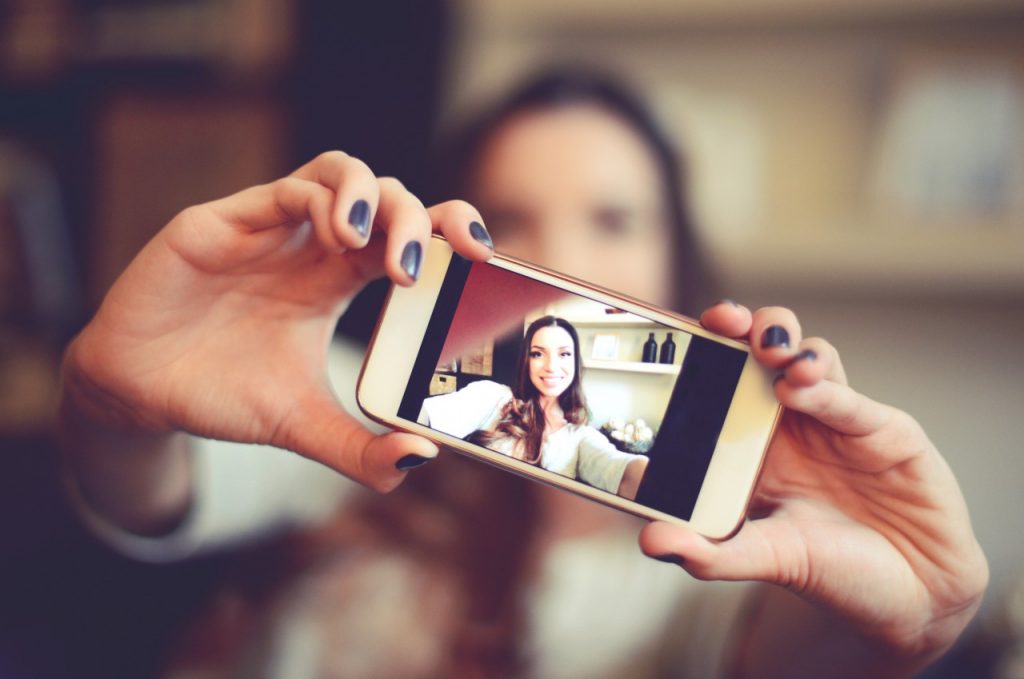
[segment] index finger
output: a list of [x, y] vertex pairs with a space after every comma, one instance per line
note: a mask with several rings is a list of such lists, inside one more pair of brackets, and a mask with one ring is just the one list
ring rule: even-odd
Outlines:
[[749, 309], [728, 299], [720, 301], [707, 309], [701, 314], [700, 321], [705, 328], [724, 336], [736, 339], [745, 339], [749, 334], [752, 324], [752, 315]]
[[427, 210], [431, 220], [433, 231], [445, 237], [457, 253], [473, 261], [486, 261], [494, 252], [493, 242], [478, 211], [468, 202], [460, 200], [452, 200], [433, 206]]

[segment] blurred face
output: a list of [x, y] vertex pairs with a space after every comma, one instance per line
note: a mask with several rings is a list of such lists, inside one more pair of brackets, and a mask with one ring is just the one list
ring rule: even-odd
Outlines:
[[495, 132], [482, 150], [470, 190], [500, 251], [662, 306], [669, 303], [669, 242], [662, 184], [653, 156], [635, 132], [614, 114], [594, 106], [582, 105], [517, 114]]
[[572, 336], [563, 328], [556, 326], [547, 326], [539, 329], [534, 333], [529, 349], [529, 372], [531, 382], [542, 396], [556, 397], [561, 395], [572, 383], [575, 376], [575, 352]]

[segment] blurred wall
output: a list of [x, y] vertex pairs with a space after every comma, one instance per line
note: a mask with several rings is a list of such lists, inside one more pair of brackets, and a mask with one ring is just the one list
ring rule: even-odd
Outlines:
[[148, 566], [117, 556], [88, 536], [65, 503], [52, 424], [59, 383], [58, 363], [65, 344], [91, 314], [113, 280], [148, 239], [182, 208], [280, 177], [324, 150], [339, 147], [362, 158], [379, 173], [398, 175], [415, 189], [424, 176], [429, 131], [433, 126], [448, 13], [444, 0], [380, 0], [362, 4], [317, 0], [5, 0], [0, 7], [0, 676], [156, 676], [169, 640], [208, 592], [224, 565], [218, 557], [176, 566]]
[[454, 125], [468, 111], [545, 63], [592, 63], [622, 75], [650, 100], [689, 158], [693, 202], [706, 252], [720, 278], [720, 294], [754, 305], [781, 304], [797, 310], [807, 334], [827, 337], [840, 349], [853, 385], [877, 399], [900, 406], [920, 420], [959, 478], [994, 574], [986, 608], [998, 608], [1013, 581], [1024, 576], [1024, 503], [1016, 486], [1023, 477], [1024, 387], [1024, 76], [1024, 12], [1013, 2], [815, 2], [776, 0], [757, 4], [651, 0], [547, 3], [465, 0], [460, 6], [460, 41], [449, 64], [448, 121]]

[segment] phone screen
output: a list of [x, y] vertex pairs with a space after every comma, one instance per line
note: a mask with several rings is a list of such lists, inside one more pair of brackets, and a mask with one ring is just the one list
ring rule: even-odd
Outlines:
[[635, 491], [635, 502], [689, 521], [747, 358], [746, 352], [487, 263], [472, 263], [456, 255], [452, 257], [400, 405], [398, 416], [512, 457], [521, 464], [538, 466], [608, 493], [621, 494], [627, 468], [642, 456], [646, 458], [639, 486]]

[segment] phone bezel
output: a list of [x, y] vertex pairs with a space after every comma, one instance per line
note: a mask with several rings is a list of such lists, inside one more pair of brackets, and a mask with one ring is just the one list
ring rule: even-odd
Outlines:
[[487, 263], [524, 275], [568, 291], [634, 313], [679, 330], [707, 338], [746, 352], [747, 358], [689, 521], [595, 488], [537, 466], [533, 466], [397, 416], [398, 409], [454, 251], [445, 239], [435, 235], [427, 246], [419, 282], [408, 289], [392, 285], [370, 342], [357, 384], [357, 403], [367, 417], [385, 426], [418, 434], [473, 458], [530, 479], [536, 480], [641, 517], [688, 525], [701, 534], [714, 539], [725, 539], [738, 529], [745, 515], [766, 451], [782, 410], [772, 390], [772, 374], [755, 360], [746, 342], [721, 336], [707, 330], [692, 319], [506, 255], [495, 254]]

